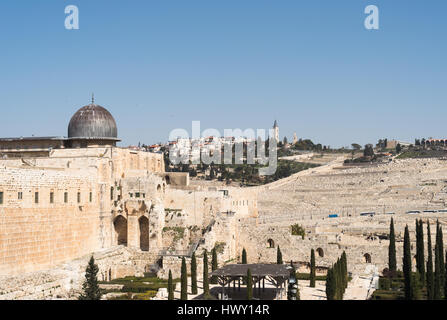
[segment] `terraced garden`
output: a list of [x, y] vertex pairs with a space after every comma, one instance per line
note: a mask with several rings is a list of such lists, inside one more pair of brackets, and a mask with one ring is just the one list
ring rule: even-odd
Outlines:
[[[141, 277], [128, 277], [115, 279], [107, 282], [103, 281], [99, 282], [103, 295], [106, 296], [107, 300], [150, 300], [156, 295], [159, 288], [167, 288], [167, 282], [169, 281], [157, 278], [155, 274], [148, 273]], [[173, 279], [174, 286], [181, 279]]]

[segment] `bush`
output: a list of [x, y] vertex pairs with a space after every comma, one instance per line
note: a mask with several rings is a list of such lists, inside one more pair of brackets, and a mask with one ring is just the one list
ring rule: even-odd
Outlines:
[[[297, 280], [310, 280], [310, 273], [296, 273], [296, 276]], [[319, 275], [321, 276], [315, 276], [316, 281], [324, 281], [326, 280], [326, 276]]]
[[379, 288], [382, 290], [390, 290], [390, 280], [387, 278], [380, 278], [379, 281]]
[[400, 296], [399, 295], [398, 293], [382, 290], [376, 290], [373, 294], [371, 299], [374, 300], [398, 300]]
[[291, 231], [293, 236], [294, 235], [301, 236], [303, 240], [305, 236], [305, 230], [302, 226], [298, 224], [295, 224], [291, 226]]

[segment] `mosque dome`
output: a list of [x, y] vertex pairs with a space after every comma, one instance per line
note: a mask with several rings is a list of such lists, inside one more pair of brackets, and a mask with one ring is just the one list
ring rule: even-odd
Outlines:
[[70, 121], [68, 128], [68, 138], [93, 139], [117, 139], [117, 125], [111, 113], [103, 107], [96, 104], [92, 103], [79, 109], [73, 116]]

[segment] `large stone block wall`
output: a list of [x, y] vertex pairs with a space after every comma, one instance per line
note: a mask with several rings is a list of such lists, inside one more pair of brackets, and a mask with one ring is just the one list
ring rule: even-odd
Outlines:
[[[67, 261], [97, 250], [101, 247], [99, 234], [100, 226], [98, 207], [99, 196], [97, 186], [90, 172], [83, 173], [78, 170], [70, 171], [22, 169], [0, 169], [0, 192], [3, 192], [3, 204], [0, 204], [0, 275], [10, 275], [39, 270], [53, 267], [62, 262]], [[64, 202], [64, 193], [68, 193], [68, 203]], [[53, 193], [54, 202], [50, 204], [50, 193]], [[92, 202], [88, 201], [92, 192]], [[36, 203], [36, 193], [38, 193], [38, 203]], [[81, 196], [78, 203], [78, 192]]]

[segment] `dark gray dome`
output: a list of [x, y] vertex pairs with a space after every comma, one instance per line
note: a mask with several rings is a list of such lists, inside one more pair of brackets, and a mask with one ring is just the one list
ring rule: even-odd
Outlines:
[[68, 128], [68, 138], [94, 138], [117, 139], [117, 125], [111, 113], [101, 106], [94, 104], [90, 104], [79, 109], [73, 116], [70, 121]]

